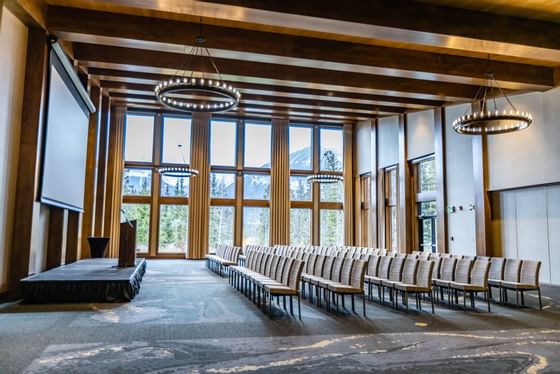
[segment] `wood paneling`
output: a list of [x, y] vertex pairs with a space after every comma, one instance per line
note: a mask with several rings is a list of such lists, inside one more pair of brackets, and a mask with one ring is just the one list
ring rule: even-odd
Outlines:
[[446, 210], [447, 204], [447, 194], [445, 173], [446, 167], [445, 140], [445, 113], [443, 108], [436, 108], [434, 111], [434, 152], [436, 172], [436, 184], [437, 234], [437, 251], [440, 253], [447, 253], [447, 214]]
[[409, 253], [413, 250], [412, 245], [413, 241], [412, 234], [412, 206], [413, 202], [411, 194], [411, 188], [410, 183], [411, 177], [407, 154], [407, 144], [406, 127], [407, 116], [402, 114], [399, 118], [398, 151], [398, 157], [399, 161], [398, 168], [398, 183], [399, 187], [398, 202], [398, 229], [399, 241], [398, 248], [401, 253]]
[[94, 235], [95, 211], [95, 204], [97, 180], [97, 171], [99, 131], [100, 118], [101, 114], [100, 106], [101, 96], [101, 89], [94, 85], [90, 85], [90, 97], [94, 105], [97, 109], [95, 113], [90, 114], [89, 123], [86, 162], [85, 187], [84, 192], [84, 210], [82, 218], [82, 233], [81, 237], [82, 241], [81, 248], [88, 248], [87, 238]]
[[13, 240], [10, 262], [10, 292], [13, 297], [19, 296], [19, 280], [27, 276], [29, 271], [30, 252], [32, 235], [32, 227], [36, 185], [39, 181], [37, 176], [41, 126], [43, 119], [47, 61], [48, 54], [47, 47], [47, 37], [44, 31], [37, 29], [30, 29], [28, 35], [24, 93], [23, 98], [23, 107], [21, 129], [19, 149], [20, 155], [17, 168], [17, 180], [15, 198], [15, 210], [12, 236]]
[[80, 213], [72, 211], [68, 211], [68, 214], [66, 230], [66, 244], [65, 259], [64, 263], [67, 264], [77, 261], [80, 257], [79, 252], [83, 253], [88, 246], [87, 241], [87, 236], [85, 241], [81, 241], [81, 248], [80, 245], [80, 238], [85, 236], [83, 232], [80, 231], [80, 222], [83, 217]]
[[61, 208], [51, 207], [49, 209], [49, 214], [48, 235], [46, 253], [46, 270], [48, 270], [60, 266], [62, 262], [62, 256], [63, 242], [65, 227], [65, 210]]
[[377, 139], [377, 120], [373, 120], [371, 124], [370, 145], [371, 143], [371, 162], [370, 185], [370, 217], [369, 217], [371, 229], [370, 230], [370, 241], [369, 246], [379, 248], [381, 245], [379, 238], [379, 231], [378, 210], [384, 208], [379, 206], [378, 199], [378, 194], [381, 194], [383, 190], [379, 190], [378, 174]]
[[[105, 236], [105, 223], [104, 225], [105, 209], [106, 179], [107, 173], [107, 157], [109, 133], [110, 103], [110, 98], [102, 95], [100, 109], [100, 118], [98, 140], [98, 147], [96, 164], [97, 166], [96, 172], [97, 172], [96, 182], [95, 215], [94, 232], [95, 236]], [[85, 251], [82, 251], [82, 256], [86, 255]]]
[[480, 256], [486, 256], [491, 255], [492, 245], [491, 208], [491, 206], [487, 190], [488, 182], [488, 165], [487, 142], [486, 135], [474, 136], [472, 140], [473, 150], [473, 171], [475, 200], [476, 254]]
[[270, 205], [270, 245], [286, 245], [290, 244], [290, 195], [289, 176], [290, 172], [289, 159], [289, 128], [287, 119], [273, 119], [271, 124], [272, 128], [272, 150], [271, 181], [270, 186], [271, 190]]

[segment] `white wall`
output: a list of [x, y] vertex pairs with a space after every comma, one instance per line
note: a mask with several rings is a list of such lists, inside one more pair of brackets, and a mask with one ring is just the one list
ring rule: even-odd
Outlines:
[[360, 121], [357, 123], [355, 128], [356, 134], [355, 150], [357, 167], [357, 174], [360, 175], [371, 172], [372, 151], [371, 142], [371, 120], [366, 120], [364, 121]]
[[407, 154], [408, 160], [411, 160], [434, 153], [434, 112], [431, 108], [430, 110], [421, 111], [408, 114], [407, 119]]
[[448, 223], [448, 251], [453, 254], [476, 255], [476, 245], [475, 212], [468, 209], [469, 205], [474, 204], [474, 189], [472, 143], [472, 136], [462, 135], [455, 132], [452, 126], [453, 120], [459, 116], [464, 115], [470, 104], [445, 107], [445, 138], [446, 168], [445, 172], [447, 191], [447, 205], [456, 208], [455, 213], [447, 213]]
[[19, 149], [20, 130], [23, 94], [27, 40], [27, 29], [5, 6], [2, 11], [2, 18], [0, 30], [0, 265], [0, 293], [7, 290], [9, 258], [9, 250], [11, 246], [12, 221], [14, 210], [15, 183], [17, 174], [17, 157]]
[[[560, 182], [560, 87], [543, 93], [532, 93], [514, 96], [510, 98], [517, 109], [521, 111], [530, 111], [533, 116], [533, 125], [522, 131], [488, 137], [489, 189], [494, 191], [498, 190]], [[504, 108], [502, 99], [497, 103], [500, 109]]]
[[501, 225], [501, 246], [500, 250], [503, 257], [516, 258], [527, 260], [538, 260], [542, 262], [541, 275], [541, 281], [547, 283], [560, 284], [560, 185], [527, 188], [500, 192], [500, 202], [499, 211], [495, 218]]
[[397, 116], [379, 119], [378, 124], [378, 131], [377, 135], [378, 145], [378, 167], [381, 168], [398, 164], [398, 135], [399, 131], [398, 128], [399, 124]]

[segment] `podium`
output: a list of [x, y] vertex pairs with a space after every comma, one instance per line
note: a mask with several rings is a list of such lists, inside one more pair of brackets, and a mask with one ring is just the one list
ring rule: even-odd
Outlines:
[[118, 267], [132, 267], [136, 266], [136, 235], [137, 223], [136, 219], [131, 221], [123, 222], [120, 225], [119, 252], [119, 256]]

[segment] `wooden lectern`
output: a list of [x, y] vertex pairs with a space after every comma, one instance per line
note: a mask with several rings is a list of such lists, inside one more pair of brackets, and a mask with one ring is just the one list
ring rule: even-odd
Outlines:
[[120, 226], [119, 254], [118, 267], [131, 267], [136, 266], [136, 233], [137, 223], [136, 219], [131, 221], [123, 222]]

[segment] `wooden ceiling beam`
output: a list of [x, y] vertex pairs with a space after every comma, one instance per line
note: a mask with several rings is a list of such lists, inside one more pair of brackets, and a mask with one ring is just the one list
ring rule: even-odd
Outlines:
[[[306, 83], [310, 85], [321, 84], [346, 87], [351, 90], [353, 87], [386, 91], [427, 94], [439, 97], [473, 98], [478, 90], [478, 86], [413, 79], [328, 70], [305, 67], [296, 67], [276, 64], [214, 58], [215, 63], [220, 67], [223, 76], [229, 76], [250, 77], [258, 80], [262, 78], [281, 81]], [[137, 67], [150, 67], [163, 69], [176, 70], [183, 65], [185, 58], [184, 54], [143, 50], [128, 48], [103, 46], [78, 43], [74, 43], [74, 54], [77, 59], [83, 62], [98, 62], [128, 66], [133, 70]], [[211, 66], [203, 66], [204, 59], [194, 57], [192, 61], [192, 66], [201, 66], [196, 70], [206, 73], [213, 73]]]
[[[490, 71], [499, 72], [497, 77], [503, 87], [518, 89], [547, 89], [554, 85], [553, 68], [526, 64], [494, 61], [479, 58], [463, 57], [443, 54], [306, 37], [210, 25], [203, 25], [203, 33], [210, 47], [220, 48], [212, 52], [215, 57], [270, 61], [295, 66], [319, 66], [324, 69], [344, 70], [384, 75], [397, 75], [403, 77], [471, 84], [481, 84], [486, 72]], [[192, 45], [200, 30], [199, 24], [194, 23], [80, 9], [51, 6], [48, 12], [48, 29], [60, 37], [74, 42], [97, 43], [115, 46], [129, 46], [134, 48], [164, 50], [170, 52], [184, 52], [184, 45]]]

